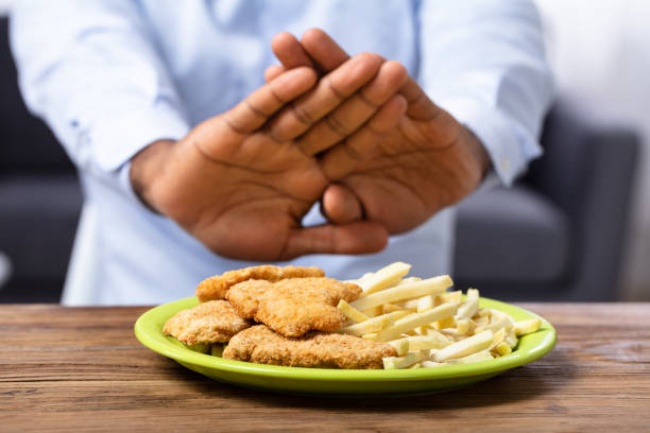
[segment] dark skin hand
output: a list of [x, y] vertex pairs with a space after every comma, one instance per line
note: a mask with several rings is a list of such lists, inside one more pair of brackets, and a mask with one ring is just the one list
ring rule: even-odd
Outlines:
[[[448, 113], [433, 103], [414, 80], [408, 77], [398, 92], [406, 101], [407, 107], [397, 121], [397, 127], [389, 129], [377, 140], [351, 141], [341, 135], [339, 144], [330, 145], [332, 140], [327, 142], [318, 155], [324, 173], [331, 185], [323, 193], [322, 210], [332, 222], [343, 224], [364, 219], [379, 222], [392, 234], [402, 233], [418, 226], [444, 208], [460, 201], [477, 188], [490, 167], [489, 156], [478, 139]], [[339, 45], [322, 30], [314, 29], [305, 32], [300, 41], [286, 32], [276, 36], [272, 44], [275, 53], [282, 65], [269, 68], [266, 73], [266, 79], [271, 82], [281, 73], [296, 67], [311, 67], [320, 74], [330, 73], [343, 65], [350, 57]], [[318, 146], [308, 138], [304, 140], [310, 148]]]
[[213, 252], [232, 258], [266, 261], [285, 260], [312, 253], [360, 254], [378, 251], [385, 247], [388, 234], [383, 225], [369, 219], [330, 223], [315, 227], [303, 227], [301, 221], [311, 207], [321, 199], [330, 186], [331, 163], [322, 166], [318, 155], [339, 143], [338, 134], [344, 134], [347, 141], [363, 149], [395, 127], [406, 107], [404, 98], [396, 94], [406, 81], [406, 72], [400, 65], [388, 62], [373, 54], [360, 54], [337, 65], [337, 69], [318, 78], [312, 68], [297, 67], [275, 75], [273, 80], [255, 91], [232, 109], [200, 124], [178, 142], [164, 140], [151, 144], [132, 159], [130, 177], [134, 190], [146, 205], [176, 222]]

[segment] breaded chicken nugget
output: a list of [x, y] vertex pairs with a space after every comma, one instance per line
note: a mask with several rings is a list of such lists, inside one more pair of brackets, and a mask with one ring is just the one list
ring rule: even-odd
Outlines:
[[276, 281], [287, 278], [304, 277], [321, 277], [325, 275], [324, 271], [317, 267], [286, 266], [282, 267], [271, 265], [261, 265], [228, 271], [220, 275], [213, 276], [205, 279], [197, 286], [196, 295], [201, 302], [211, 300], [224, 299], [227, 291], [230, 287], [237, 283], [251, 279], [255, 279], [271, 281]]
[[235, 284], [226, 292], [225, 297], [237, 311], [241, 316], [247, 319], [253, 319], [258, 309], [259, 301], [262, 296], [274, 283], [266, 280], [261, 280], [251, 279]]
[[163, 333], [174, 338], [187, 345], [223, 343], [228, 342], [233, 335], [251, 326], [252, 322], [239, 316], [235, 309], [224, 299], [202, 303], [193, 308], [181, 311], [168, 319], [163, 328]]
[[254, 317], [257, 322], [263, 323], [275, 331], [285, 336], [292, 337], [298, 337], [311, 330], [326, 331], [336, 331], [342, 327], [347, 318], [336, 308], [340, 300], [351, 302], [361, 295], [362, 289], [355, 284], [324, 277], [313, 277], [311, 278], [293, 278], [280, 280], [272, 284], [260, 297], [257, 311]]
[[265, 364], [299, 367], [328, 368], [355, 369], [383, 369], [382, 357], [396, 356], [396, 349], [389, 344], [370, 341], [355, 336], [332, 333], [312, 332], [302, 337], [294, 338], [285, 337], [275, 332], [263, 325], [257, 325], [241, 332], [233, 337], [223, 352], [223, 358]]

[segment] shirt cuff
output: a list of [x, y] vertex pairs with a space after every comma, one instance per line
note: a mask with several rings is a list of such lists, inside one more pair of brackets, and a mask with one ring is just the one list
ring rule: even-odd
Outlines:
[[116, 116], [107, 121], [99, 121], [88, 135], [95, 162], [95, 169], [116, 180], [119, 187], [129, 198], [145, 206], [135, 192], [130, 180], [130, 161], [132, 157], [145, 147], [156, 141], [165, 139], [174, 140], [179, 140], [186, 136], [190, 128], [184, 118], [172, 104], [161, 101], [148, 109], [134, 112], [126, 112]]
[[189, 133], [190, 128], [188, 123], [175, 107], [164, 101], [159, 101], [153, 106], [143, 110], [133, 112], [127, 110], [123, 113], [116, 114], [112, 112], [110, 119], [99, 119], [90, 130], [89, 137], [94, 158], [99, 169], [105, 172], [113, 172], [124, 166], [132, 157], [142, 149], [152, 143], [162, 139], [179, 140]]
[[[501, 182], [506, 185], [512, 185], [519, 176], [526, 171], [530, 161], [542, 154], [542, 149], [536, 139], [514, 120], [509, 117], [495, 107], [489, 107], [467, 99], [446, 100], [441, 106], [468, 128], [478, 137], [488, 153], [492, 163], [493, 169]], [[493, 178], [490, 183], [494, 182]]]

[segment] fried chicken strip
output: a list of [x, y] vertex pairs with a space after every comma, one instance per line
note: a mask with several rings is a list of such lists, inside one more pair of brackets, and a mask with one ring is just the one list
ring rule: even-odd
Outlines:
[[176, 339], [189, 346], [204, 344], [226, 343], [237, 333], [251, 326], [252, 322], [241, 317], [231, 305], [224, 299], [202, 303], [193, 308], [181, 311], [168, 319], [163, 328], [163, 333]]
[[266, 280], [261, 280], [251, 279], [235, 284], [226, 292], [225, 297], [243, 318], [254, 319], [256, 313], [259, 305], [259, 301], [264, 294], [275, 284]]
[[315, 277], [323, 277], [325, 274], [323, 270], [317, 267], [284, 266], [284, 267], [269, 265], [259, 265], [225, 272], [222, 274], [209, 277], [202, 281], [196, 288], [196, 295], [201, 303], [210, 300], [225, 299], [226, 292], [234, 285], [244, 281], [253, 279], [271, 281], [276, 281], [288, 278]]
[[232, 338], [223, 353], [223, 358], [265, 364], [300, 367], [353, 369], [383, 369], [382, 357], [396, 356], [396, 349], [387, 343], [379, 343], [353, 336], [333, 333], [311, 332], [302, 337], [294, 338], [285, 337], [275, 332], [263, 325], [257, 325], [240, 332]]
[[256, 321], [265, 324], [273, 330], [285, 336], [292, 337], [298, 337], [312, 330], [323, 331], [336, 331], [342, 327], [346, 318], [337, 308], [339, 301], [343, 300], [350, 302], [358, 298], [363, 290], [355, 284], [324, 277], [296, 278], [284, 279], [276, 282], [262, 292], [254, 317]]

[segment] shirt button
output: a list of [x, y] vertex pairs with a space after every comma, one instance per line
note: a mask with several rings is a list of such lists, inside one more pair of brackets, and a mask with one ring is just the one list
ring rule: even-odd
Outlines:
[[511, 170], [511, 166], [510, 159], [506, 157], [504, 157], [500, 159], [500, 166], [503, 172], [508, 172]]

